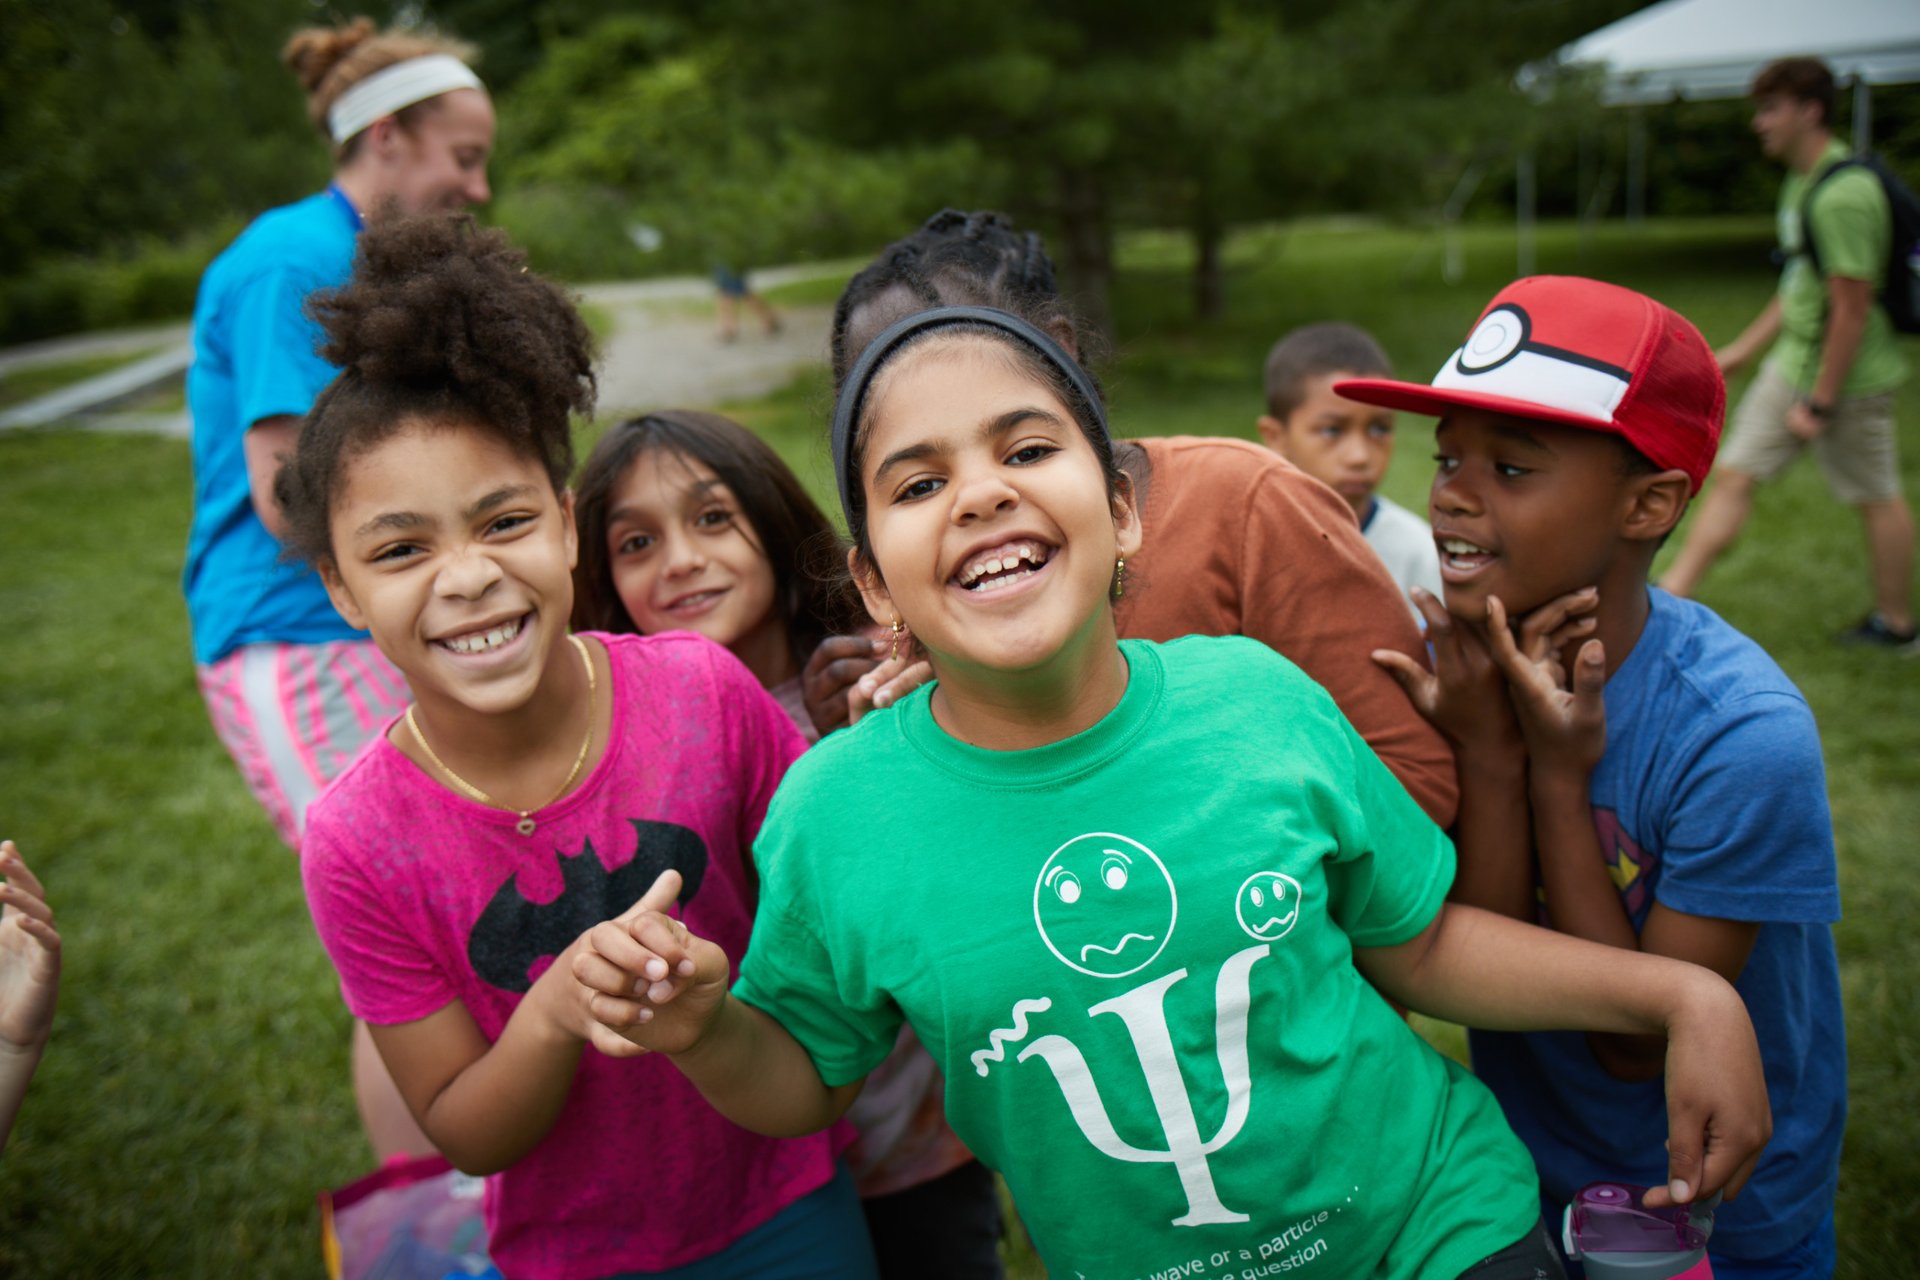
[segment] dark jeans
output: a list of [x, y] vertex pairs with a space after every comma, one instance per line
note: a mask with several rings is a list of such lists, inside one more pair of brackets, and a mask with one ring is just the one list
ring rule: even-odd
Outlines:
[[1003, 1225], [992, 1172], [977, 1161], [971, 1161], [945, 1175], [897, 1193], [865, 1199], [861, 1202], [882, 1280], [1001, 1280], [1003, 1273], [998, 1251]]
[[1460, 1280], [1567, 1280], [1564, 1267], [1543, 1226], [1538, 1226], [1521, 1240], [1461, 1272]]

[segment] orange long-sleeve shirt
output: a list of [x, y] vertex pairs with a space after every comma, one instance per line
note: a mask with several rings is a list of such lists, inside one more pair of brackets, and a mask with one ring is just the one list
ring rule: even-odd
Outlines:
[[1140, 553], [1128, 560], [1126, 592], [1115, 608], [1120, 636], [1162, 641], [1189, 634], [1244, 635], [1265, 642], [1326, 688], [1349, 720], [1426, 812], [1443, 827], [1452, 824], [1459, 793], [1453, 758], [1443, 738], [1416, 712], [1395, 680], [1369, 657], [1376, 648], [1398, 649], [1425, 663], [1425, 646], [1395, 584], [1363, 538], [1350, 508], [1337, 495], [1281, 458], [1251, 443], [1225, 438], [1175, 437], [1138, 440], [1151, 464]]

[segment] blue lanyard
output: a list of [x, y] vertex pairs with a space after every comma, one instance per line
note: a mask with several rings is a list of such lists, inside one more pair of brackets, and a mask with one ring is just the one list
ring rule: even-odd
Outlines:
[[348, 217], [356, 234], [364, 228], [364, 221], [359, 211], [337, 183], [328, 183], [327, 193], [337, 201]]

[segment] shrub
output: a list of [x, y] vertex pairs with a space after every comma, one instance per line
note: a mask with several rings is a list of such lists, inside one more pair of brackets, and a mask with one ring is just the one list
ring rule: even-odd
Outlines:
[[191, 313], [199, 279], [211, 259], [239, 232], [239, 222], [229, 218], [188, 239], [171, 243], [152, 238], [120, 251], [96, 256], [60, 256], [39, 260], [20, 276], [0, 277], [0, 343], [27, 342], [76, 331], [183, 318]]
[[631, 277], [660, 269], [634, 245], [628, 230], [633, 219], [630, 208], [616, 192], [585, 184], [553, 183], [517, 187], [497, 197], [486, 213], [488, 221], [504, 229], [528, 253], [531, 266], [544, 273], [575, 282]]

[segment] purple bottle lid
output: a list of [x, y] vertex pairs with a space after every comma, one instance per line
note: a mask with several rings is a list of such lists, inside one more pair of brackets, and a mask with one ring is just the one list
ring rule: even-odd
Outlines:
[[[1623, 1184], [1601, 1182], [1581, 1188], [1569, 1210], [1568, 1239], [1580, 1255], [1596, 1253], [1662, 1253], [1689, 1252], [1705, 1248], [1711, 1227], [1711, 1212], [1698, 1206], [1679, 1205], [1657, 1208], [1645, 1205], [1646, 1189]], [[1705, 1216], [1706, 1231], [1699, 1225], [1698, 1216]]]

